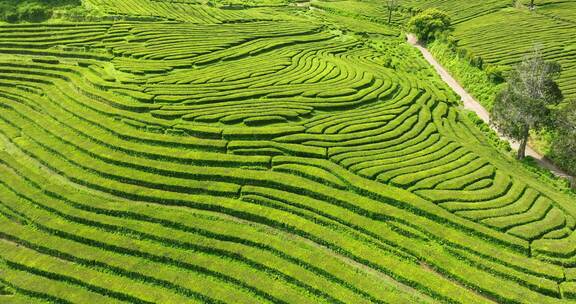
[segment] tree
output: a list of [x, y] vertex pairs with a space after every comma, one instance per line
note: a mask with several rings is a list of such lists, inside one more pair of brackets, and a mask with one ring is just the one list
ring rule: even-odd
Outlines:
[[558, 63], [545, 61], [539, 49], [535, 48], [533, 52], [522, 60], [508, 76], [506, 88], [497, 95], [491, 114], [491, 123], [506, 136], [519, 141], [518, 159], [524, 159], [525, 152], [530, 130], [538, 130], [552, 123], [552, 113], [550, 106], [559, 104], [563, 97], [555, 79], [561, 71]]
[[45, 4], [39, 3], [29, 2], [31, 3], [25, 3], [19, 6], [17, 10], [19, 14], [20, 18], [19, 19], [23, 21], [38, 22], [44, 21], [50, 18], [52, 11]]
[[392, 16], [393, 12], [397, 10], [399, 6], [399, 0], [386, 0], [386, 4], [388, 11], [388, 24], [390, 24], [392, 19]]
[[552, 152], [554, 159], [562, 163], [562, 167], [572, 174], [576, 174], [576, 100], [571, 100], [567, 105], [556, 111], [555, 124], [554, 123], [556, 134], [552, 143]]
[[427, 42], [440, 37], [451, 29], [451, 21], [449, 16], [444, 12], [434, 8], [432, 8], [423, 11], [415, 16], [409, 21], [408, 26], [409, 30], [415, 34], [421, 41]]

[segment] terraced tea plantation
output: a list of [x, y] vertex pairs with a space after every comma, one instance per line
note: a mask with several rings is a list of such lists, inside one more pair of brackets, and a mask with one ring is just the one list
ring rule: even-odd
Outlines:
[[458, 107], [458, 100], [414, 49], [405, 42], [398, 28], [327, 11], [273, 3], [236, 9], [189, 1], [145, 0], [89, 0], [84, 4], [110, 16], [90, 22], [0, 25], [0, 303], [565, 303], [576, 298], [576, 198], [557, 191], [490, 147], [485, 137]]
[[511, 66], [517, 63], [536, 46], [540, 48], [546, 59], [561, 64], [563, 70], [558, 82], [566, 99], [576, 99], [576, 2], [572, 1], [552, 0], [535, 0], [536, 9], [528, 10], [529, 0], [518, 0], [517, 3], [527, 6], [519, 9], [511, 7], [511, 1], [506, 0], [473, 1], [455, 0], [408, 0], [408, 4], [422, 8], [437, 7], [448, 12], [455, 22], [454, 35], [458, 41], [459, 46], [471, 51], [474, 55], [481, 56], [486, 64], [494, 65]]

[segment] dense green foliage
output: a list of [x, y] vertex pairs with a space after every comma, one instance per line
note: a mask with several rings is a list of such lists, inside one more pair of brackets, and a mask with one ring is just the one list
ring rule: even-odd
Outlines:
[[491, 121], [505, 136], [520, 141], [520, 147], [518, 153], [518, 158], [524, 158], [525, 150], [531, 130], [539, 130], [552, 125], [553, 120], [551, 107], [559, 104], [562, 100], [563, 96], [555, 80], [561, 70], [559, 65], [554, 62], [548, 62], [543, 59], [539, 50], [535, 50], [533, 54], [529, 55], [510, 72], [507, 78], [507, 85], [496, 97], [491, 113]]
[[[576, 46], [573, 39], [575, 33], [574, 12], [576, 12], [576, 2], [552, 0], [536, 1], [536, 9], [528, 10], [529, 0], [517, 1], [517, 6], [506, 0], [493, 0], [480, 2], [460, 0], [406, 0], [405, 5], [421, 9], [436, 7], [446, 11], [454, 21], [453, 41], [456, 45], [450, 43], [450, 49], [454, 49], [450, 58], [443, 59], [443, 63], [449, 62], [453, 73], [473, 95], [490, 110], [492, 102], [490, 96], [500, 89], [497, 84], [484, 81], [475, 82], [466, 80], [473, 74], [474, 65], [481, 61], [483, 67], [477, 71], [487, 76], [473, 77], [479, 79], [487, 77], [499, 81], [500, 75], [506, 76], [506, 72], [533, 48], [539, 46], [545, 59], [559, 63], [563, 67], [557, 82], [567, 100], [576, 99]], [[537, 133], [533, 141], [540, 152], [544, 153], [562, 168], [575, 175], [573, 164], [576, 160], [559, 157], [558, 153], [553, 152], [554, 139], [559, 133], [554, 128]], [[465, 54], [470, 64], [452, 64], [454, 60], [465, 58], [460, 54]], [[442, 54], [451, 54], [442, 50]], [[560, 109], [566, 105], [560, 105]]]
[[552, 154], [554, 158], [563, 164], [563, 166], [571, 172], [576, 172], [576, 100], [571, 100], [563, 107], [557, 110], [556, 116], [554, 120], [556, 125], [554, 129], [556, 133], [552, 142]]
[[451, 21], [449, 16], [444, 12], [434, 8], [427, 9], [411, 18], [408, 24], [408, 30], [416, 35], [420, 41], [428, 42], [441, 37], [446, 37], [451, 27]]
[[456, 51], [445, 41], [438, 40], [426, 46], [434, 56], [468, 91], [473, 96], [487, 109], [491, 109], [497, 94], [502, 88], [503, 72], [501, 67], [489, 67], [484, 69], [474, 66], [470, 63], [470, 58], [463, 56]]
[[0, 0], [0, 20], [3, 21], [12, 23], [19, 22], [41, 22], [49, 19], [52, 15], [54, 9], [70, 9], [81, 4], [79, 0], [4, 0]]
[[206, 4], [191, 0], [86, 0], [83, 5], [102, 14], [99, 20], [0, 25], [0, 295], [0, 302], [23, 303], [424, 303], [568, 303], [576, 297], [575, 247], [576, 209], [574, 196], [558, 191], [490, 144], [496, 142], [459, 108], [458, 100], [415, 49], [406, 43], [397, 24], [407, 21], [397, 12], [390, 27], [381, 1], [335, 1], [310, 4], [314, 8], [255, 1], [241, 8]]

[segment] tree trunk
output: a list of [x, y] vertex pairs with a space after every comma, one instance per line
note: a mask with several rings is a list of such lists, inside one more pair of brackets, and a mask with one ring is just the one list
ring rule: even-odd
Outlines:
[[530, 4], [530, 8], [533, 9], [534, 7], [534, 0], [531, 0]]
[[392, 23], [391, 22], [392, 16], [392, 10], [393, 9], [389, 8], [388, 20], [388, 24]]
[[525, 131], [523, 132], [523, 136], [521, 140], [520, 141], [517, 158], [520, 160], [524, 159], [525, 157], [526, 152], [526, 148], [529, 136], [528, 128], [525, 128]]

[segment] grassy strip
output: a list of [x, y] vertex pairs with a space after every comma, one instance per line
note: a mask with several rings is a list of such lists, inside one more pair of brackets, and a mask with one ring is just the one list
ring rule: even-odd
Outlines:
[[485, 71], [479, 68], [472, 66], [466, 58], [462, 58], [451, 49], [446, 43], [440, 41], [436, 41], [427, 46], [427, 47], [437, 60], [469, 91], [471, 95], [475, 97], [485, 108], [490, 109], [497, 93], [502, 87], [490, 81]]

